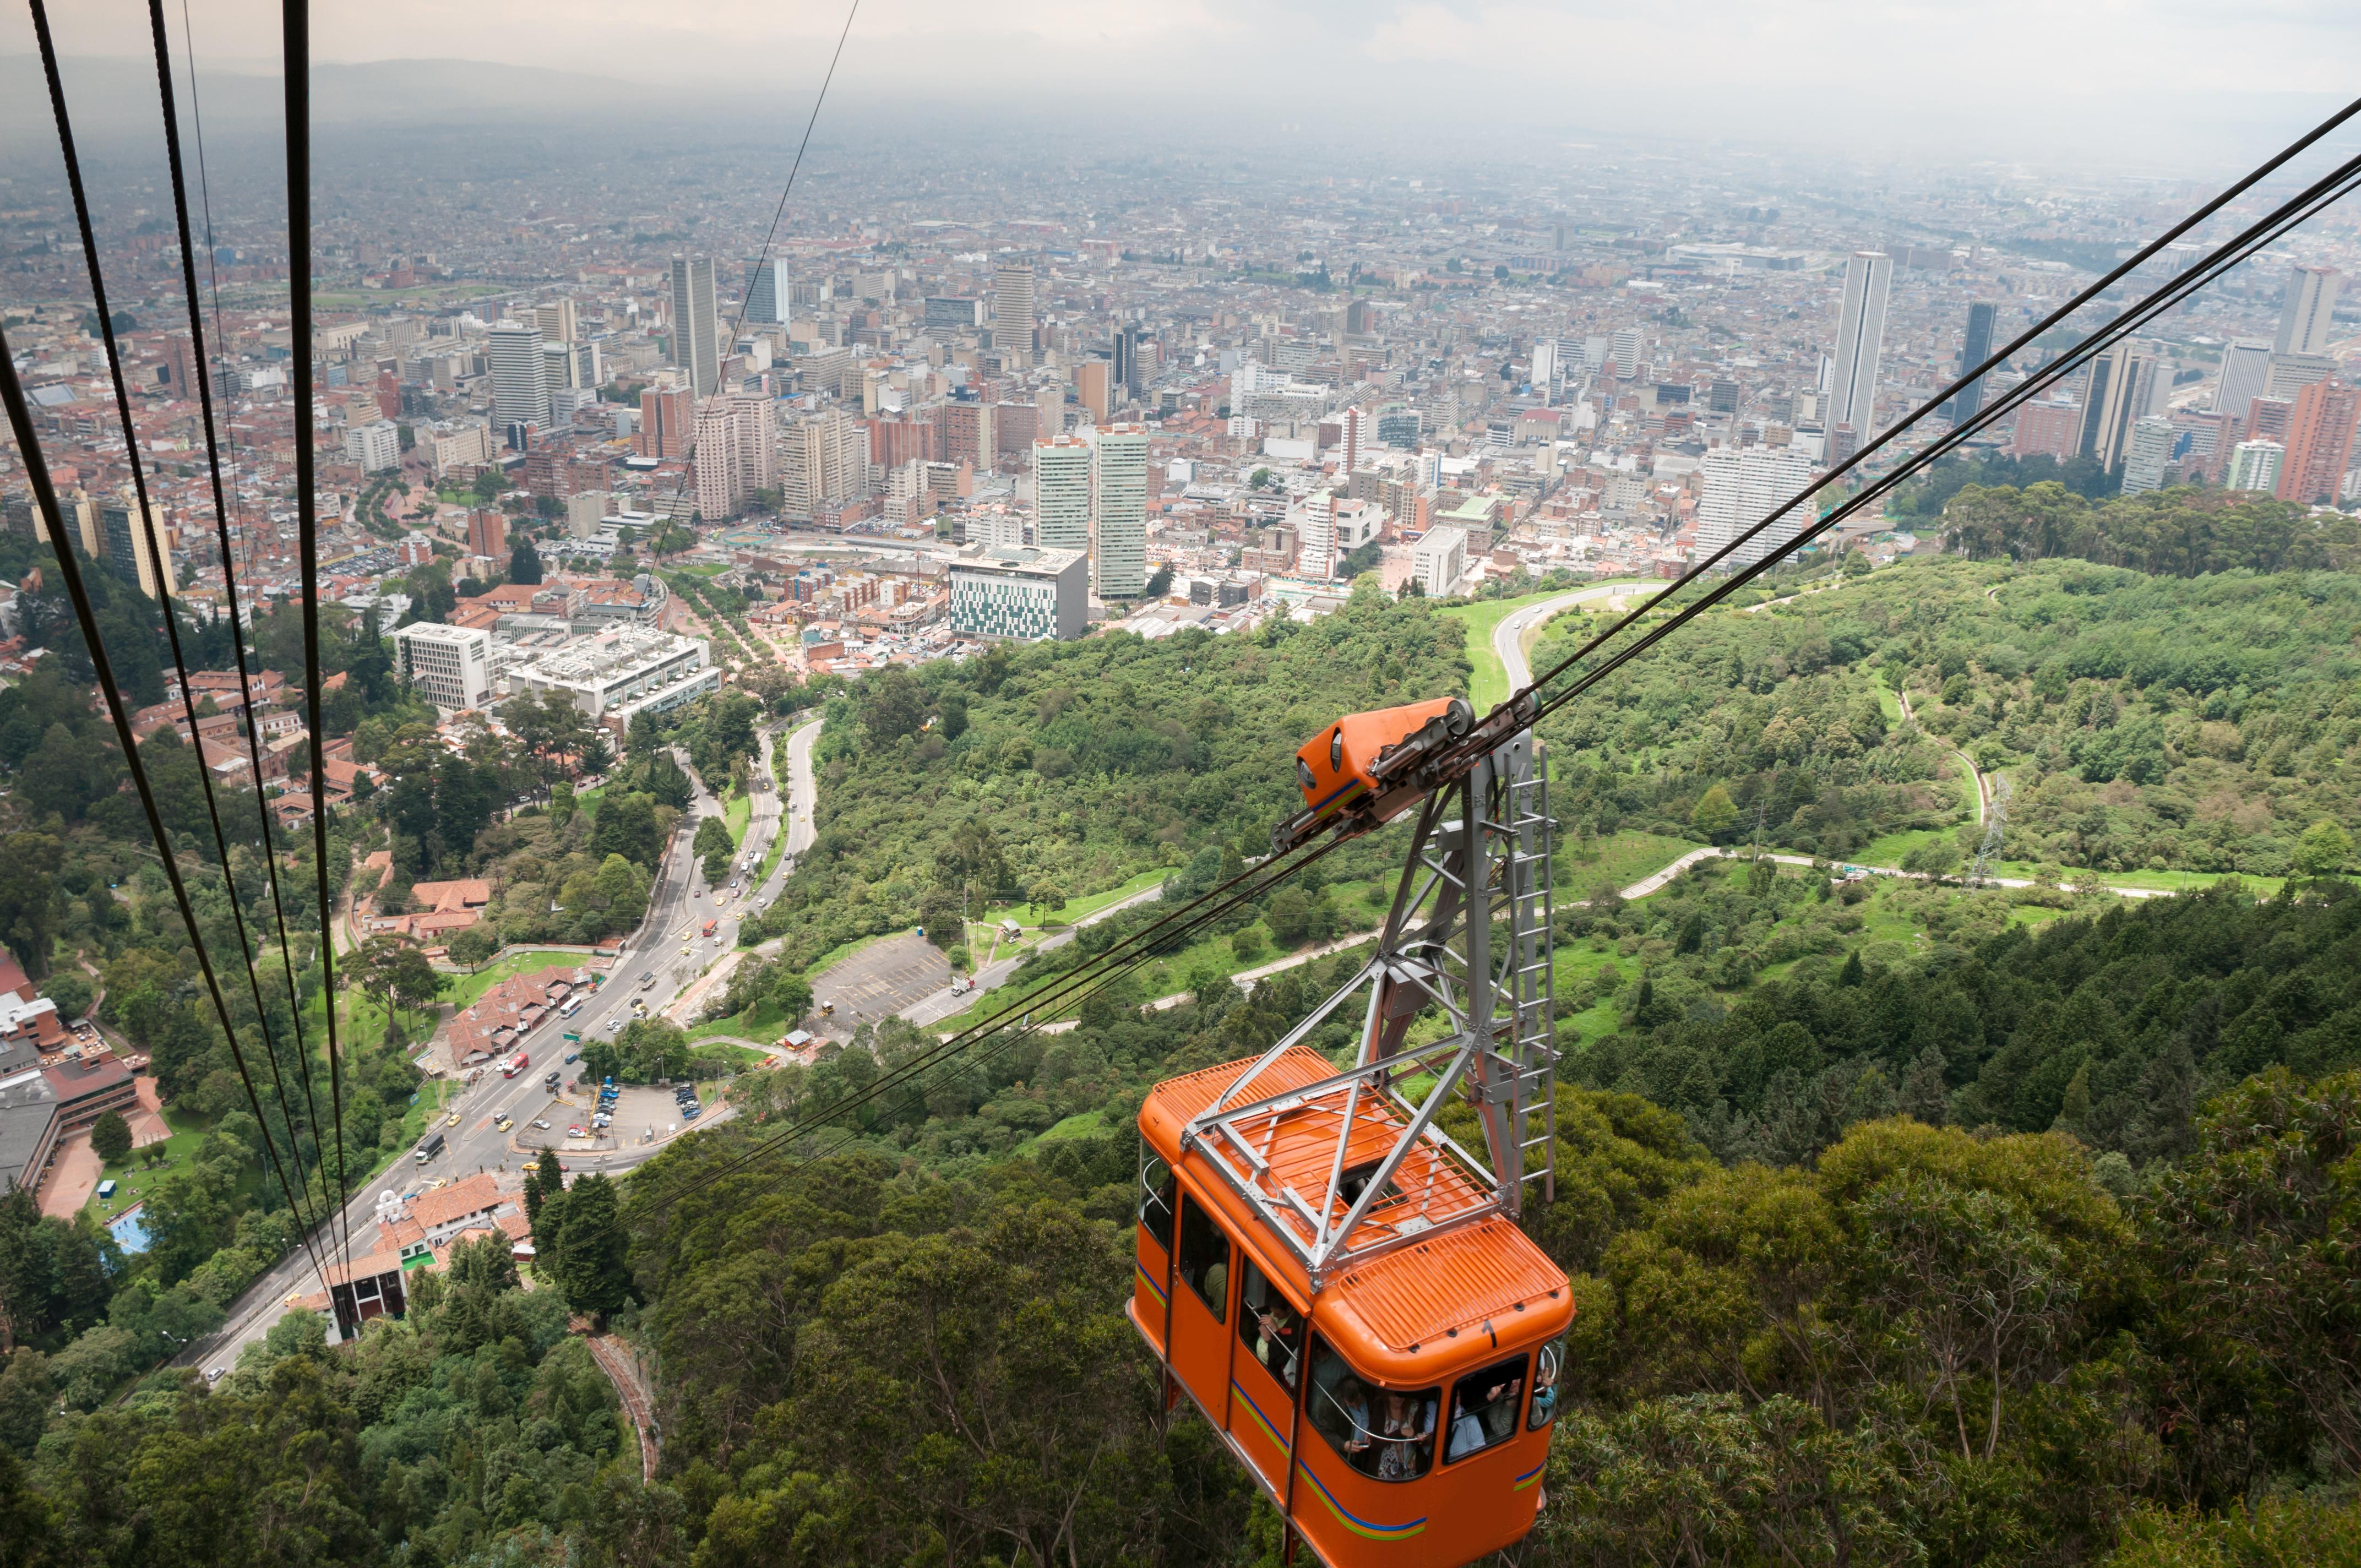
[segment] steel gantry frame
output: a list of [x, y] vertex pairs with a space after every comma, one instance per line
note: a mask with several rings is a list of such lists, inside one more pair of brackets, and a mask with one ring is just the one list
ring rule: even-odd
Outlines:
[[[1374, 954], [1358, 971], [1247, 1067], [1182, 1134], [1303, 1263], [1315, 1290], [1344, 1268], [1450, 1228], [1497, 1214], [1520, 1215], [1529, 1183], [1553, 1198], [1555, 1048], [1551, 971], [1552, 841], [1545, 769], [1531, 730], [1521, 730], [1421, 803], [1409, 853]], [[1256, 1095], [1258, 1081], [1347, 1003], [1367, 992], [1354, 1065], [1312, 1083]], [[1323, 1187], [1309, 1197], [1274, 1170], [1265, 1157], [1282, 1121], [1322, 1126], [1332, 1142]], [[1436, 1124], [1455, 1095], [1472, 1103], [1490, 1157], [1481, 1160]], [[1441, 1036], [1412, 1045], [1413, 1025], [1433, 1007], [1448, 1024]]]

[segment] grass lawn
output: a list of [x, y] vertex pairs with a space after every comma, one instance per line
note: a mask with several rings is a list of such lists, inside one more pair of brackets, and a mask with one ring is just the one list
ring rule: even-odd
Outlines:
[[730, 835], [734, 848], [742, 848], [751, 817], [751, 795], [741, 793], [729, 799], [724, 806], [723, 821]]
[[1517, 609], [1575, 590], [1556, 589], [1512, 598], [1447, 608], [1439, 613], [1465, 623], [1468, 631], [1467, 652], [1472, 667], [1468, 697], [1479, 715], [1510, 696], [1505, 670], [1493, 649], [1492, 637], [1502, 620]]
[[758, 1067], [771, 1053], [725, 1042], [705, 1042], [693, 1046], [699, 1064], [727, 1060], [740, 1069]]
[[[1137, 874], [1113, 888], [1098, 893], [1071, 899], [1043, 928], [1049, 929], [1071, 926], [1124, 898], [1159, 884], [1180, 868], [1156, 868]], [[1013, 904], [987, 907], [983, 917], [996, 918], [995, 911], [1009, 914], [1029, 906]]]
[[786, 1032], [791, 1023], [782, 1009], [767, 999], [741, 1014], [728, 1015], [698, 1025], [688, 1032], [693, 1043], [719, 1036], [730, 1036], [757, 1040], [775, 1038]]
[[1902, 717], [1902, 710], [1898, 696], [1887, 686], [1881, 670], [1872, 672], [1871, 678], [1872, 688], [1878, 701], [1881, 711], [1890, 724], [1899, 722]]
[[1681, 856], [1703, 846], [1698, 842], [1645, 831], [1627, 830], [1583, 842], [1568, 837], [1560, 839], [1555, 868], [1557, 897], [1566, 902], [1587, 897], [1591, 890], [1605, 882], [1621, 889], [1660, 870]]
[[1856, 851], [1834, 858], [1834, 863], [1890, 868], [1898, 868], [1905, 856], [1919, 846], [1953, 834], [1953, 828], [1913, 829], [1883, 835]]
[[[164, 1177], [187, 1169], [194, 1152], [212, 1127], [211, 1119], [195, 1113], [167, 1106], [161, 1114], [172, 1135], [162, 1144], [132, 1150], [124, 1158], [104, 1164], [101, 1180], [112, 1179], [120, 1184], [112, 1211], [119, 1212], [126, 1203], [143, 1199], [147, 1190]], [[147, 1160], [159, 1148], [166, 1155], [160, 1163], [150, 1167]], [[86, 1206], [105, 1212], [94, 1193]], [[142, 1190], [135, 1193], [132, 1190], [135, 1184]]]
[[588, 955], [570, 952], [555, 952], [544, 949], [532, 949], [502, 959], [476, 974], [454, 977], [444, 997], [458, 1009], [472, 1003], [492, 986], [514, 975], [537, 972], [558, 967], [578, 967], [585, 964]]

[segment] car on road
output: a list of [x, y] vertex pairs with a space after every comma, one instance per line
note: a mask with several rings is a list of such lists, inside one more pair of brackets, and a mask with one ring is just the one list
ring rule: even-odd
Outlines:
[[226, 1368], [217, 1365], [207, 1369], [205, 1376], [208, 1383], [216, 1382], [225, 1375]]
[[[577, 1051], [568, 1051], [563, 1058], [565, 1063], [570, 1064], [577, 1060], [580, 1053]], [[611, 1031], [617, 1020], [610, 1019], [609, 1026]]]
[[454, 1110], [445, 1119], [445, 1126], [455, 1126], [458, 1125], [462, 1118], [460, 1112]]
[[513, 1124], [512, 1118], [503, 1113], [495, 1119], [495, 1125], [497, 1130], [503, 1133], [510, 1131]]

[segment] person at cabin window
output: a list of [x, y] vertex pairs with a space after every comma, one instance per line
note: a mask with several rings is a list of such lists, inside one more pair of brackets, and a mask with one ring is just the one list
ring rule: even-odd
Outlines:
[[1357, 1377], [1348, 1375], [1337, 1386], [1335, 1397], [1345, 1435], [1341, 1446], [1357, 1469], [1371, 1470], [1372, 1431], [1366, 1387]]
[[1444, 1456], [1446, 1463], [1472, 1454], [1511, 1435], [1523, 1382], [1524, 1358], [1521, 1356], [1460, 1380], [1454, 1389], [1452, 1425]]
[[1556, 1342], [1543, 1346], [1538, 1357], [1534, 1374], [1535, 1387], [1528, 1420], [1528, 1430], [1538, 1430], [1549, 1424], [1554, 1418], [1557, 1398], [1557, 1385], [1563, 1356], [1562, 1347]]
[[1433, 1400], [1390, 1390], [1386, 1397], [1385, 1410], [1378, 1434], [1383, 1446], [1378, 1471], [1378, 1479], [1392, 1481], [1412, 1479], [1424, 1472], [1431, 1449], [1435, 1412]]
[[1300, 1314], [1270, 1284], [1258, 1266], [1247, 1259], [1241, 1287], [1241, 1338], [1256, 1359], [1290, 1394], [1296, 1386], [1303, 1322]]

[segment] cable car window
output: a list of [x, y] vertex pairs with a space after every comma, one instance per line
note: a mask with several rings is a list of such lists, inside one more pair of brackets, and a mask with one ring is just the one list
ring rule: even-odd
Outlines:
[[1192, 1200], [1184, 1205], [1180, 1215], [1178, 1271], [1219, 1321], [1227, 1320], [1229, 1240], [1201, 1204]]
[[1454, 1388], [1451, 1417], [1444, 1455], [1446, 1463], [1461, 1460], [1512, 1436], [1521, 1401], [1527, 1358], [1521, 1354], [1459, 1379]]
[[1287, 1299], [1272, 1286], [1252, 1259], [1242, 1261], [1239, 1335], [1246, 1350], [1291, 1395], [1295, 1389], [1304, 1329], [1302, 1317]]
[[1554, 1418], [1563, 1358], [1563, 1343], [1554, 1341], [1543, 1345], [1538, 1353], [1534, 1372], [1534, 1387], [1527, 1424], [1527, 1430], [1538, 1430], [1548, 1425]]
[[1176, 1198], [1176, 1181], [1169, 1166], [1152, 1152], [1147, 1156], [1141, 1168], [1137, 1219], [1142, 1233], [1169, 1254], [1172, 1244], [1173, 1210]]
[[1375, 1387], [1364, 1382], [1316, 1333], [1311, 1340], [1309, 1413], [1312, 1424], [1333, 1449], [1359, 1473], [1380, 1481], [1409, 1481], [1425, 1475], [1433, 1463], [1433, 1439], [1440, 1388], [1404, 1392]]
[[1330, 750], [1331, 766], [1332, 770], [1341, 770], [1343, 748], [1343, 737], [1340, 726], [1334, 734]]

